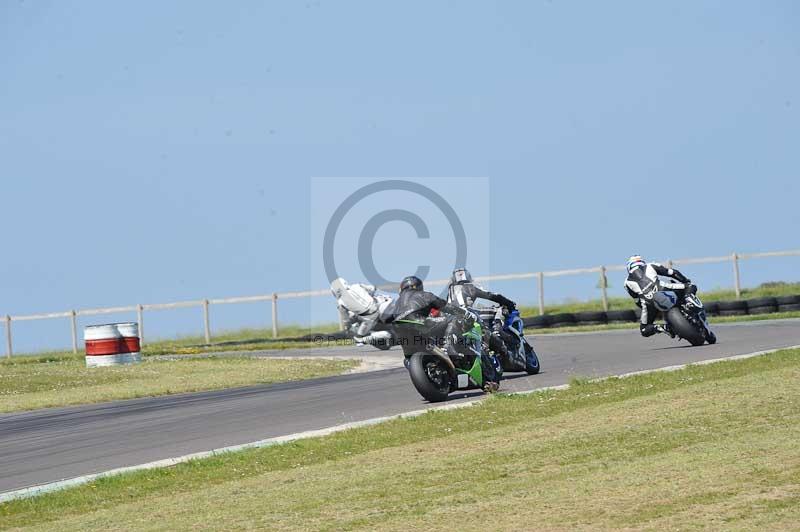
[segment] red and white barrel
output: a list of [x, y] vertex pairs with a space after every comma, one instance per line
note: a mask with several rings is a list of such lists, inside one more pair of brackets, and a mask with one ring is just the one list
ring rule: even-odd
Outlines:
[[85, 327], [84, 332], [86, 359], [86, 367], [110, 366], [137, 363], [141, 361], [139, 332], [137, 323], [117, 323], [115, 324], [93, 325]]

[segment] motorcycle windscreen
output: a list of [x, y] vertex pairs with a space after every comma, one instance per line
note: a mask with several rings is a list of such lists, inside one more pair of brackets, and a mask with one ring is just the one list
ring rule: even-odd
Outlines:
[[704, 306], [700, 299], [695, 295], [690, 295], [685, 298], [687, 303], [688, 303], [692, 306], [698, 309], [702, 309], [705, 307]]

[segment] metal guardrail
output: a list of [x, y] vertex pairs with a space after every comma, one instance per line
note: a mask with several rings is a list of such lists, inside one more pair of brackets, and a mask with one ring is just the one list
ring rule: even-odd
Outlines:
[[[144, 343], [144, 311], [197, 307], [202, 309], [205, 344], [211, 344], [210, 305], [217, 305], [262, 302], [271, 302], [272, 337], [278, 338], [278, 300], [283, 299], [329, 296], [331, 292], [327, 289], [321, 289], [236, 297], [194, 300], [168, 303], [142, 304], [127, 306], [74, 310], [59, 312], [28, 315], [5, 315], [6, 351], [8, 358], [13, 355], [12, 321], [23, 321], [69, 318], [71, 326], [72, 346], [73, 352], [78, 353], [77, 317], [128, 312], [136, 312], [142, 344]], [[600, 278], [601, 297], [604, 310], [608, 310], [608, 290], [607, 271], [624, 271], [624, 266], [614, 265], [571, 269], [494, 275], [475, 277], [479, 281], [504, 281], [537, 278], [539, 314], [544, 314], [544, 279], [548, 277], [556, 277], [573, 275], [598, 274]], [[758, 258], [800, 256], [800, 250], [779, 251], [741, 254], [735, 253], [724, 256], [667, 260], [665, 264], [672, 265], [718, 263], [731, 262], [733, 271], [734, 286], [737, 299], [741, 298], [740, 261]], [[426, 281], [427, 286], [443, 286], [450, 282], [446, 279]], [[395, 290], [395, 286], [380, 287], [389, 290]]]

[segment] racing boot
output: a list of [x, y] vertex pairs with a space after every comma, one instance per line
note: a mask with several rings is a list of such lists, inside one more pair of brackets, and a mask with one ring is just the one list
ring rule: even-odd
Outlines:
[[667, 323], [663, 324], [665, 325], [656, 325], [656, 330], [661, 333], [667, 334], [669, 337], [674, 339], [676, 336], [675, 332], [673, 331], [671, 326]]
[[487, 393], [494, 393], [498, 391], [499, 389], [499, 384], [496, 382], [492, 381], [488, 381], [486, 382], [485, 382], [483, 387], [483, 391]]
[[499, 381], [501, 377], [495, 365], [496, 358], [485, 354], [481, 358], [481, 365], [484, 383], [483, 390], [488, 393], [495, 393], [499, 388]]

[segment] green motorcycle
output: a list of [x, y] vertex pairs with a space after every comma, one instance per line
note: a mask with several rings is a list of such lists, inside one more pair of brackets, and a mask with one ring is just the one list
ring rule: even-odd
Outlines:
[[488, 351], [483, 341], [483, 333], [480, 320], [476, 320], [472, 328], [462, 334], [461, 339], [455, 338], [453, 333], [445, 334], [444, 347], [432, 342], [423, 349], [408, 356], [406, 363], [412, 383], [421, 396], [431, 402], [445, 401], [450, 393], [458, 389], [483, 388], [484, 382], [481, 361], [482, 355]]

